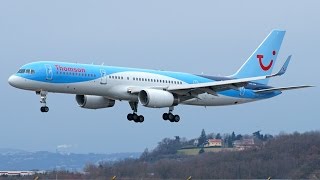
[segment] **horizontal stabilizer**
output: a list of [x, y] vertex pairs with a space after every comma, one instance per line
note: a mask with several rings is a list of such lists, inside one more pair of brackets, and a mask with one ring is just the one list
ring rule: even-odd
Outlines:
[[304, 85], [300, 86], [295, 86], [287, 87], [273, 88], [258, 90], [253, 91], [256, 93], [269, 93], [275, 91], [281, 91], [290, 90], [303, 88], [314, 87], [314, 86], [307, 85]]

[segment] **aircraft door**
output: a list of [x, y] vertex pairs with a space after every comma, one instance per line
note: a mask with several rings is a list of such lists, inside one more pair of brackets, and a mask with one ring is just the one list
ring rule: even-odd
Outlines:
[[246, 89], [243, 87], [242, 87], [239, 89], [240, 93], [239, 91], [240, 96], [244, 96], [245, 94]]
[[101, 84], [107, 84], [107, 75], [105, 70], [104, 69], [100, 69], [101, 77], [100, 85]]
[[51, 65], [47, 64], [45, 65], [46, 71], [46, 80], [52, 80], [53, 78], [53, 71]]

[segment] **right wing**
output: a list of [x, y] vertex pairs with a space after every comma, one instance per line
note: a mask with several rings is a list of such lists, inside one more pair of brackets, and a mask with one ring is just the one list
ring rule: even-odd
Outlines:
[[188, 94], [194, 96], [198, 94], [199, 94], [207, 92], [208, 94], [217, 95], [217, 92], [232, 89], [238, 89], [238, 88], [246, 86], [248, 83], [253, 81], [260, 80], [282, 75], [285, 73], [291, 58], [291, 54], [287, 59], [282, 67], [278, 73], [270, 75], [264, 76], [251, 77], [247, 78], [235, 79], [218, 81], [206, 83], [191, 84], [177, 85], [171, 85], [165, 89], [163, 89], [180, 95], [186, 95]]

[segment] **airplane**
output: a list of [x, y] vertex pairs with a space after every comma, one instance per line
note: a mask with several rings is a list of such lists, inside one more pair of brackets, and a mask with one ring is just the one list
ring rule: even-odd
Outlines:
[[169, 108], [168, 112], [163, 114], [162, 118], [171, 122], [180, 122], [180, 116], [173, 114], [174, 107], [178, 105], [213, 106], [235, 105], [267, 99], [280, 95], [283, 91], [302, 88], [313, 87], [309, 85], [282, 87], [274, 87], [267, 85], [270, 78], [283, 75], [286, 71], [291, 58], [290, 54], [278, 73], [272, 74], [272, 70], [275, 65], [276, 59], [285, 34], [285, 30], [272, 30], [269, 34], [245, 62], [235, 74], [226, 77], [205, 75], [199, 75], [187, 73], [122, 67], [49, 61], [42, 61], [32, 62], [23, 66], [14, 74], [9, 77], [8, 82], [11, 86], [25, 90], [33, 91], [40, 96], [41, 112], [48, 112], [47, 99], [47, 93], [60, 93], [75, 94], [75, 98], [78, 105], [83, 108], [92, 109], [110, 108], [114, 106], [116, 101], [128, 101], [133, 113], [129, 113], [126, 118], [130, 121], [139, 122], [144, 122], [144, 115], [138, 115], [138, 103], [149, 108]]

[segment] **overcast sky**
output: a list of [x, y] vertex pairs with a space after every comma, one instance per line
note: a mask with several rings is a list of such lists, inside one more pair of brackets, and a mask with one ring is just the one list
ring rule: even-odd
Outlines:
[[229, 75], [235, 72], [272, 29], [282, 29], [287, 30], [274, 71], [278, 70], [288, 55], [294, 55], [286, 75], [268, 81], [273, 87], [308, 84], [319, 86], [319, 78], [320, 4], [318, 0], [302, 1], [280, 1], [276, 0], [264, 1], [212, 1], [165, 0], [157, 1], [144, 0], [138, 1], [82, 1], [78, 0], [42, 1], [19, 1], [9, 0], [0, 2], [0, 29], [1, 95], [0, 112], [1, 129], [0, 133], [1, 141], [0, 148], [16, 148], [32, 151], [44, 150], [53, 151], [59, 146], [72, 146], [71, 151], [80, 153], [93, 152], [100, 152], [104, 153], [142, 151], [146, 148], [153, 149], [162, 138], [178, 136], [190, 138], [199, 137], [202, 127], [208, 132], [231, 133], [251, 133], [259, 129], [264, 133], [277, 134], [281, 132], [302, 132], [320, 129], [319, 106], [319, 87], [285, 92], [280, 96], [268, 100], [241, 105], [222, 107], [206, 107], [178, 106], [174, 112], [182, 117], [180, 123], [170, 123], [162, 120], [162, 114], [169, 109], [151, 109], [139, 106], [139, 114], [145, 115], [145, 123], [139, 124], [127, 121], [126, 116], [131, 110], [127, 102], [117, 102], [113, 108], [98, 110], [86, 110], [78, 107], [74, 95], [49, 94], [47, 101], [51, 111], [46, 114], [40, 113], [40, 98], [34, 92], [15, 89], [7, 83], [8, 77], [19, 69], [23, 64], [40, 60], [49, 60], [114, 65], [119, 66], [158, 69], [215, 75]]

